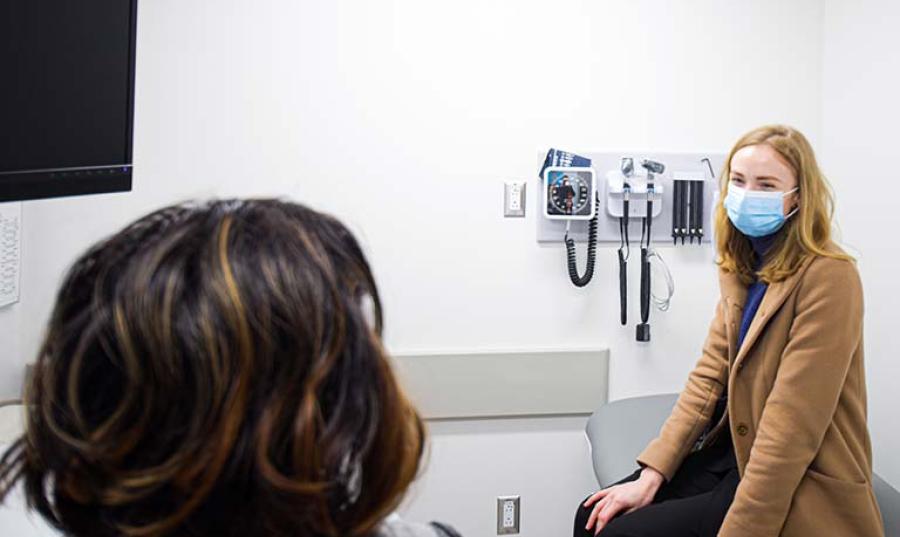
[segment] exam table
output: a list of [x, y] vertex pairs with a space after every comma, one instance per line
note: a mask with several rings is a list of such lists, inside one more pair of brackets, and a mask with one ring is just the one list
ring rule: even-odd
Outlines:
[[[601, 488], [623, 479], [638, 468], [635, 458], [658, 433], [675, 404], [679, 394], [663, 394], [657, 395], [629, 398], [606, 403], [594, 412], [587, 424], [585, 432], [590, 446], [594, 471]], [[900, 537], [900, 493], [877, 475], [873, 475], [873, 486], [883, 517], [886, 537]], [[612, 435], [603, 433], [612, 430]]]

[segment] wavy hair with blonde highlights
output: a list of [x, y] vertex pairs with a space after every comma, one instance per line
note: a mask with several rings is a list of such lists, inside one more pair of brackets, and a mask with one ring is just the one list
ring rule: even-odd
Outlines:
[[29, 504], [66, 535], [81, 537], [149, 537], [201, 535], [235, 537], [368, 535], [397, 505], [419, 468], [424, 442], [423, 423], [397, 383], [381, 343], [382, 309], [372, 272], [354, 236], [335, 219], [296, 204], [275, 200], [233, 200], [170, 207], [146, 216], [89, 250], [73, 266], [61, 287], [27, 395], [27, 432], [0, 459], [0, 498], [21, 481]]
[[[822, 256], [848, 260], [853, 259], [838, 249], [832, 242], [833, 194], [826, 178], [819, 167], [812, 147], [803, 134], [791, 127], [780, 125], [769, 125], [754, 129], [741, 137], [728, 154], [720, 179], [720, 195], [715, 214], [715, 228], [719, 265], [725, 271], [737, 274], [743, 283], [748, 284], [757, 279], [767, 283], [782, 281], [796, 272], [805, 258], [812, 256]], [[731, 223], [724, 205], [731, 174], [731, 161], [735, 154], [743, 148], [760, 144], [770, 145], [794, 172], [797, 180], [799, 201], [797, 213], [785, 222], [783, 230], [767, 257], [765, 263], [758, 272], [754, 270], [754, 253], [750, 241]]]

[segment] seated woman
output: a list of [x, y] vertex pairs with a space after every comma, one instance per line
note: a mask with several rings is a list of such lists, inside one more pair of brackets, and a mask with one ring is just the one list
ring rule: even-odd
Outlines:
[[618, 483], [593, 494], [577, 509], [574, 536], [683, 537], [794, 537], [821, 536], [884, 537], [880, 510], [872, 490], [872, 452], [866, 417], [866, 390], [863, 345], [863, 293], [855, 262], [831, 240], [833, 198], [807, 138], [793, 128], [775, 125], [754, 129], [737, 141], [726, 161], [716, 215], [720, 300], [702, 352], [671, 414], [658, 435], [636, 459], [641, 468]]
[[339, 221], [296, 204], [269, 199], [172, 206], [146, 216], [89, 250], [74, 264], [60, 291], [28, 392], [27, 432], [0, 459], [0, 500], [19, 482], [30, 505], [65, 535], [76, 537], [163, 536], [270, 537], [277, 536], [453, 536], [453, 530], [440, 524], [416, 525], [390, 517], [418, 470], [424, 443], [424, 426], [394, 377], [381, 342], [382, 310], [372, 272], [356, 240]]

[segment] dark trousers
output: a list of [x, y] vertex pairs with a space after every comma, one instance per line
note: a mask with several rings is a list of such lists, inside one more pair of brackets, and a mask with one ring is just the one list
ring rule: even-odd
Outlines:
[[[715, 537], [733, 500], [739, 480], [731, 439], [727, 434], [713, 445], [688, 455], [670, 481], [663, 484], [657, 492], [652, 503], [628, 514], [619, 514], [600, 532], [599, 537]], [[593, 506], [586, 508], [581, 503], [577, 511], [574, 526], [574, 537], [592, 537], [595, 533], [586, 531], [585, 527]], [[640, 469], [615, 484], [637, 480], [641, 473]]]

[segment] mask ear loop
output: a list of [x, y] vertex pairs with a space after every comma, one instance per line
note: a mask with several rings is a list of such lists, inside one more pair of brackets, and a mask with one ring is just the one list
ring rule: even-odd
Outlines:
[[[799, 211], [799, 202], [795, 206], [793, 210], [788, 213], [784, 218], [786, 220], [790, 219], [793, 216]], [[790, 191], [785, 193], [785, 196], [799, 191], [799, 187], [796, 187]]]

